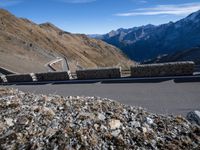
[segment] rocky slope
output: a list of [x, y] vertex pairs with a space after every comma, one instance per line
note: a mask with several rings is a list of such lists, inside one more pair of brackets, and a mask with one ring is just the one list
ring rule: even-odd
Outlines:
[[193, 61], [196, 63], [194, 64], [200, 65], [200, 47], [196, 47], [194, 48], [182, 51], [178, 51], [172, 54], [166, 55], [162, 55], [157, 57], [153, 59], [151, 59], [143, 63], [159, 63], [168, 62], [183, 61]]
[[64, 97], [53, 95], [46, 96], [44, 95], [37, 95], [29, 93], [24, 93], [17, 90], [0, 88], [0, 149], [4, 150], [11, 149], [57, 149], [61, 150], [70, 149], [85, 149], [90, 150], [97, 149], [146, 149], [150, 150], [167, 149], [173, 150], [180, 149], [200, 149], [200, 127], [197, 125], [193, 125], [184, 118], [180, 116], [169, 116], [153, 114], [141, 108], [123, 105], [115, 101], [104, 98], [104, 99], [96, 97]]
[[149, 25], [127, 29], [119, 29], [116, 31], [111, 31], [110, 33], [103, 35], [95, 37], [101, 39], [106, 42], [116, 46], [119, 48], [132, 59], [138, 61], [142, 61], [154, 58], [160, 55], [166, 54], [170, 54], [174, 53], [178, 51], [182, 51], [196, 47], [200, 45], [200, 11], [198, 11], [181, 20], [176, 22], [172, 22], [165, 24], [157, 26]]
[[17, 72], [35, 72], [46, 71], [44, 64], [59, 57], [66, 57], [70, 65], [71, 69], [75, 70], [78, 65], [84, 68], [114, 66], [118, 65], [119, 66], [126, 67], [133, 63], [121, 53], [119, 49], [106, 43], [99, 40], [91, 39], [84, 35], [72, 34], [61, 30], [50, 23], [46, 23], [38, 25], [26, 19], [18, 18], [6, 11], [7, 10], [0, 9], [0, 66], [4, 67]]

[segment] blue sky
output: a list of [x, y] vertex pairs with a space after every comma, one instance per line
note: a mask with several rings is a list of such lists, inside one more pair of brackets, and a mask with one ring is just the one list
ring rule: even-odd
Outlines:
[[200, 0], [0, 0], [0, 7], [8, 10], [17, 16], [29, 19], [37, 23], [51, 22], [62, 29], [66, 31], [74, 33], [97, 34], [107, 33], [108, 32], [120, 28], [130, 28], [135, 26], [139, 26], [149, 24], [154, 24], [156, 25], [169, 22], [170, 21], [175, 21], [180, 19], [195, 11], [200, 10]]

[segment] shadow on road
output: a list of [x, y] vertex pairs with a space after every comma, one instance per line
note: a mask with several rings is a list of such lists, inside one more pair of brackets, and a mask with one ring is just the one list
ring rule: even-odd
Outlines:
[[133, 80], [126, 80], [112, 81], [103, 81], [100, 83], [105, 84], [111, 84], [126, 83], [158, 83], [168, 81], [172, 79], [135, 79]]
[[193, 78], [180, 78], [174, 79], [175, 84], [176, 83], [180, 83], [191, 82], [200, 82], [200, 77], [195, 77]]

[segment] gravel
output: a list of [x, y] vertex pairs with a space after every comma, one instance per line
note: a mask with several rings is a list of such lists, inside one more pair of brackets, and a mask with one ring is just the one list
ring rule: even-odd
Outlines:
[[25, 93], [14, 89], [0, 88], [0, 149], [35, 149], [39, 150], [44, 149], [62, 149], [68, 150], [79, 149], [133, 149], [171, 149], [200, 149], [200, 128], [197, 124], [192, 124], [181, 116], [171, 116], [154, 114], [149, 112], [142, 108], [124, 105], [110, 99], [95, 97], [85, 97], [73, 96], [64, 97], [56, 95], [38, 95], [30, 93]]

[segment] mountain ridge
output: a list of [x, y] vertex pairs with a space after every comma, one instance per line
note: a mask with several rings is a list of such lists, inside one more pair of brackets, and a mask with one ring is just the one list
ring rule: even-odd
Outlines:
[[179, 61], [194, 61], [196, 65], [200, 65], [200, 47], [195, 47], [193, 48], [181, 51], [178, 51], [174, 53], [169, 55], [165, 55], [159, 56], [150, 60], [148, 60], [145, 62], [144, 62], [145, 64], [154, 63], [172, 62]]
[[66, 57], [69, 63], [70, 67], [73, 71], [77, 69], [77, 66], [81, 66], [83, 68], [90, 68], [119, 66], [127, 68], [130, 65], [135, 64], [129, 59], [117, 48], [100, 40], [92, 39], [89, 38], [85, 35], [77, 34], [73, 34], [62, 30], [57, 27], [49, 22], [41, 24], [37, 24], [27, 19], [23, 18], [18, 18], [13, 15], [6, 10], [0, 8], [0, 66], [7, 68], [16, 72], [43, 72], [48, 70], [43, 66], [48, 62], [59, 57]]
[[200, 10], [195, 12], [180, 20], [175, 22], [171, 22], [163, 24], [157, 26], [149, 24], [150, 25], [136, 27], [125, 29], [121, 28], [103, 35], [95, 37], [98, 39], [100, 39], [119, 48], [130, 58], [140, 62], [157, 57], [157, 56], [165, 54], [171, 54], [179, 51], [196, 47], [200, 45]]

